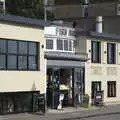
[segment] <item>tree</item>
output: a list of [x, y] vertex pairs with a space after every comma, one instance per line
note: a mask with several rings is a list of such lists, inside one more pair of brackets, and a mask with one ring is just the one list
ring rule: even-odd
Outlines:
[[[43, 5], [44, 0], [6, 0], [6, 10], [8, 14], [12, 14], [15, 15], [28, 17], [42, 19], [44, 18], [44, 3]], [[48, 13], [48, 18], [54, 18], [54, 15], [52, 13]]]

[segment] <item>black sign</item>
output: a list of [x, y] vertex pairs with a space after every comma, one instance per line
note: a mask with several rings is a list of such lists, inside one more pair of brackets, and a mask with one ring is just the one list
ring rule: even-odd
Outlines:
[[103, 97], [104, 91], [97, 91], [96, 90], [95, 94], [94, 98], [95, 96], [94, 100], [94, 104], [97, 106], [102, 106], [103, 104]]

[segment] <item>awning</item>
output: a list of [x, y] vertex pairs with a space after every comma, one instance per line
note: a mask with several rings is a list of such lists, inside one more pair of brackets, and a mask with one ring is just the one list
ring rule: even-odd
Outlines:
[[85, 65], [85, 63], [80, 61], [71, 61], [65, 60], [67, 61], [61, 60], [47, 60], [47, 67], [55, 67], [66, 68], [64, 67], [71, 68], [80, 67], [84, 67]]

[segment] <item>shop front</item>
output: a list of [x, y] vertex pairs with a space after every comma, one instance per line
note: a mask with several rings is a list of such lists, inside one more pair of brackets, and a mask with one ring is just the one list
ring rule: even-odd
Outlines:
[[[77, 60], [70, 58], [72, 59], [68, 59], [70, 60], [64, 58], [64, 60], [60, 59], [61, 58], [57, 59], [57, 56], [55, 57], [56, 59], [50, 59], [48, 55], [47, 58], [47, 106], [48, 108], [57, 109], [66, 107], [71, 106], [77, 106], [82, 104], [83, 100], [84, 91], [85, 87], [84, 78], [84, 61], [86, 60], [76, 59]], [[66, 57], [68, 58], [67, 55]], [[76, 57], [75, 55], [74, 57]]]

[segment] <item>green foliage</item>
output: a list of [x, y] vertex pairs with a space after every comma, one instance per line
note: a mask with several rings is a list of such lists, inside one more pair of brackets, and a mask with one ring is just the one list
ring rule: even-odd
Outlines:
[[89, 95], [87, 94], [86, 93], [83, 97], [83, 107], [88, 108], [89, 108]]
[[[6, 10], [8, 14], [12, 14], [15, 15], [28, 17], [42, 19], [44, 18], [44, 3], [43, 5], [44, 0], [6, 0]], [[55, 16], [50, 13], [48, 13], [48, 18], [52, 18]]]

